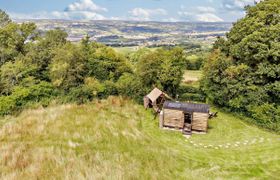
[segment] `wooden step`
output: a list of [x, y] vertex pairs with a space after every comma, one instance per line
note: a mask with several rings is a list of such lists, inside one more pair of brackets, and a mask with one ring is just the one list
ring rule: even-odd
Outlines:
[[182, 133], [185, 135], [192, 135], [192, 131], [187, 131], [183, 130]]

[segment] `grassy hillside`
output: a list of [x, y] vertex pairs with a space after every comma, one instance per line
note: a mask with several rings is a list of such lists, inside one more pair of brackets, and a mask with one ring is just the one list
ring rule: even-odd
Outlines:
[[245, 124], [240, 120], [228, 114], [220, 113], [219, 117], [210, 121], [210, 129], [208, 135], [193, 135], [192, 139], [187, 139], [179, 132], [159, 130], [157, 121], [149, 111], [145, 111], [143, 107], [121, 98], [111, 98], [103, 101], [80, 106], [76, 105], [68, 105], [54, 106], [46, 109], [26, 110], [17, 117], [8, 117], [0, 119], [0, 179], [27, 179], [34, 178], [47, 179], [51, 178], [64, 179], [90, 179], [94, 178], [107, 179], [175, 179], [224, 178], [242, 179], [256, 176], [260, 179], [277, 179], [280, 175], [280, 137]]

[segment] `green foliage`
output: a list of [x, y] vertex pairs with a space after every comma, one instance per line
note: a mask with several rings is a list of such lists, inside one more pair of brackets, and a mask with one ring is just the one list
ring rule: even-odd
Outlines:
[[54, 51], [54, 56], [52, 61], [50, 65], [50, 78], [54, 86], [58, 87], [66, 91], [73, 87], [76, 87], [82, 84], [83, 84], [85, 73], [86, 75], [85, 66], [85, 60], [79, 48], [75, 45], [68, 43], [63, 46], [58, 48]]
[[252, 117], [257, 121], [255, 122], [261, 126], [268, 128], [272, 130], [280, 131], [280, 107], [279, 105], [264, 103], [264, 104], [256, 106], [255, 105], [250, 107], [249, 109], [252, 114]]
[[111, 95], [115, 96], [118, 95], [118, 90], [116, 84], [116, 83], [111, 80], [108, 80], [103, 82], [105, 88], [103, 93], [102, 93], [100, 97], [106, 98], [107, 97]]
[[185, 101], [198, 102], [205, 102], [206, 98], [204, 95], [195, 93], [196, 94], [192, 93], [186, 93], [182, 94], [179, 98], [181, 101]]
[[6, 26], [9, 22], [10, 24], [11, 20], [8, 14], [2, 10], [0, 8], [0, 27], [3, 27]]
[[187, 93], [199, 93], [200, 91], [200, 89], [196, 87], [188, 85], [183, 85], [185, 84], [181, 85], [178, 89], [178, 93], [180, 94]]
[[123, 74], [116, 83], [116, 87], [119, 95], [121, 95], [127, 97], [133, 98], [138, 102], [142, 102], [144, 96], [148, 93], [150, 89], [142, 85], [141, 82], [138, 77], [137, 78], [134, 74], [128, 73]]
[[74, 87], [69, 90], [69, 91], [64, 97], [63, 101], [66, 102], [77, 102], [78, 104], [82, 104], [91, 101], [93, 98], [94, 97], [92, 92], [91, 89], [86, 86], [81, 86], [77, 87]]
[[186, 69], [189, 70], [200, 70], [202, 67], [204, 63], [204, 59], [206, 59], [203, 55], [199, 55], [193, 54], [186, 57]]
[[182, 80], [185, 68], [184, 69], [184, 65], [185, 59], [183, 53], [183, 49], [179, 48], [175, 48], [170, 50], [159, 49], [153, 52], [148, 53], [142, 56], [138, 61], [136, 68], [136, 74], [140, 79], [140, 80], [145, 87], [151, 87], [156, 86], [162, 89], [171, 95], [175, 96], [178, 88]]
[[36, 39], [38, 34], [36, 29], [36, 25], [33, 23], [24, 23], [19, 25], [14, 23], [10, 23], [8, 24], [2, 28], [0, 28], [0, 66], [9, 61], [13, 61], [18, 55], [22, 54], [26, 54], [27, 48], [30, 43]]
[[15, 102], [14, 97], [10, 96], [0, 96], [0, 114], [1, 116], [5, 115], [10, 114], [12, 113], [16, 106]]
[[187, 85], [183, 84], [184, 85], [180, 85], [180, 87], [178, 89], [178, 93], [179, 97], [178, 97], [180, 101], [188, 101], [197, 102], [201, 102], [205, 103], [206, 99], [206, 97], [202, 90], [198, 87], [195, 87], [191, 85]]
[[51, 62], [55, 55], [55, 52], [59, 49], [63, 48], [67, 42], [66, 37], [67, 39], [67, 33], [61, 30], [57, 29], [55, 30], [51, 30], [47, 32], [42, 36], [40, 36], [36, 43], [33, 43], [28, 46], [28, 53], [26, 54], [26, 58], [34, 65], [37, 67], [36, 76], [36, 78], [46, 81], [50, 80], [49, 70], [49, 66]]
[[140, 49], [134, 53], [130, 54], [130, 55], [129, 59], [132, 64], [135, 64], [141, 59], [148, 54], [151, 53], [151, 50], [147, 48], [142, 48]]
[[45, 36], [43, 37], [44, 39], [44, 43], [46, 47], [56, 47], [62, 45], [60, 44], [64, 44], [68, 41], [66, 40], [68, 36], [68, 35], [65, 31], [58, 29], [54, 29], [56, 30], [51, 30], [46, 32]]
[[10, 22], [0, 29], [0, 115], [4, 115], [9, 114], [28, 106], [32, 106], [35, 104], [47, 105], [54, 98], [59, 100], [59, 102], [71, 102], [84, 103], [92, 100], [95, 98], [103, 98], [113, 95], [120, 95], [132, 98], [140, 102], [145, 94], [149, 92], [155, 85], [174, 95], [181, 82], [184, 71], [184, 65], [185, 61], [182, 49], [176, 48], [169, 50], [160, 49], [153, 52], [145, 49], [141, 49], [132, 56], [126, 57], [116, 52], [111, 48], [95, 42], [90, 42], [90, 38], [88, 35], [79, 43], [72, 43], [67, 40], [67, 33], [62, 30], [58, 29], [51, 30], [40, 34], [34, 23], [28, 23], [18, 24]]
[[278, 130], [280, 122], [274, 119], [279, 117], [279, 111], [280, 99], [279, 95], [280, 65], [280, 55], [279, 51], [280, 43], [280, 19], [279, 15], [280, 9], [280, 1], [276, 0], [263, 1], [252, 7], [246, 7], [247, 13], [245, 17], [236, 23], [227, 35], [226, 39], [218, 38], [214, 45], [214, 49], [207, 62], [204, 68], [204, 78], [202, 82], [203, 89], [207, 95], [210, 101], [218, 105], [226, 107], [234, 111], [243, 112], [253, 117], [257, 124], [261, 125], [270, 129]]
[[0, 79], [1, 87], [2, 87], [0, 91], [1, 94], [5, 94], [7, 95], [11, 93], [13, 89], [13, 87], [19, 85], [22, 81], [24, 79], [28, 77], [33, 75], [36, 70], [36, 68], [35, 66], [31, 64], [27, 64], [27, 63], [24, 59], [20, 58], [19, 58], [13, 62], [8, 62], [1, 66], [0, 71]]
[[0, 115], [6, 115], [21, 109], [29, 105], [40, 102], [40, 104], [44, 105], [48, 105], [55, 94], [54, 88], [50, 83], [42, 81], [38, 84], [33, 85], [29, 87], [17, 86], [14, 87], [11, 95], [7, 96], [0, 96]]
[[139, 89], [141, 85], [139, 87], [139, 84], [133, 74], [123, 74], [119, 79], [116, 84], [116, 86], [118, 90], [119, 94], [126, 96], [134, 96], [137, 92]]
[[90, 47], [87, 57], [87, 67], [89, 71], [89, 76], [94, 77], [101, 81], [112, 80], [114, 81], [118, 79], [123, 73], [127, 72], [131, 72], [131, 69], [128, 63], [127, 64], [127, 59], [121, 55], [116, 53], [113, 49], [105, 46], [96, 45], [95, 43], [91, 43], [89, 49]]

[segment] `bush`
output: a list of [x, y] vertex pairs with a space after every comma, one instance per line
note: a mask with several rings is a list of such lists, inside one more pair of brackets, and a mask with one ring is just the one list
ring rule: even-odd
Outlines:
[[85, 86], [81, 86], [79, 87], [71, 88], [68, 94], [65, 96], [64, 101], [65, 102], [77, 102], [79, 104], [85, 103], [90, 101], [92, 100], [94, 96], [91, 89], [89, 87]]
[[187, 85], [181, 85], [178, 90], [179, 95], [180, 94], [189, 93], [200, 93], [200, 89], [199, 88]]
[[84, 84], [80, 86], [76, 87], [70, 89], [65, 96], [65, 101], [68, 102], [77, 102], [78, 104], [82, 104], [90, 101], [94, 99], [92, 98], [100, 97], [103, 93], [105, 90], [105, 89], [104, 85], [97, 80], [98, 79], [88, 77], [90, 78], [86, 78]]
[[117, 89], [119, 94], [124, 96], [131, 97], [135, 96], [139, 87], [139, 84], [135, 78], [133, 74], [131, 74], [127, 73], [120, 77], [116, 84]]
[[204, 102], [206, 101], [206, 97], [205, 96], [201, 94], [185, 93], [180, 96], [179, 97], [180, 100], [183, 101], [193, 101], [200, 102]]
[[16, 102], [14, 98], [11, 96], [1, 96], [0, 99], [0, 116], [7, 115], [7, 114], [11, 114], [13, 110], [14, 110], [16, 106]]
[[5, 115], [10, 114], [15, 111], [22, 109], [22, 108], [27, 106], [31, 106], [36, 103], [38, 103], [42, 105], [47, 106], [51, 100], [55, 95], [54, 89], [52, 85], [49, 83], [45, 82], [41, 82], [38, 84], [36, 84], [30, 87], [25, 87], [19, 86], [15, 87], [11, 95], [7, 96], [1, 96], [0, 99], [0, 115]]
[[137, 102], [142, 103], [144, 95], [145, 96], [150, 90], [151, 92], [151, 88], [147, 86], [144, 86], [136, 75], [128, 73], [125, 73], [124, 75], [120, 77], [120, 79], [116, 82], [116, 86], [119, 95], [132, 98], [137, 101]]
[[110, 96], [111, 95], [115, 96], [118, 95], [118, 91], [116, 83], [112, 81], [108, 80], [109, 81], [106, 81], [103, 83], [105, 88], [103, 93], [99, 95], [102, 95], [99, 97], [105, 98]]
[[250, 112], [252, 117], [256, 120], [257, 124], [267, 128], [270, 129], [280, 132], [280, 106], [273, 104], [264, 103], [263, 105], [257, 106], [253, 106], [249, 108], [249, 112]]
[[200, 70], [204, 62], [204, 61], [203, 57], [200, 57], [196, 55], [190, 55], [192, 56], [187, 56], [186, 61], [186, 69], [189, 70]]

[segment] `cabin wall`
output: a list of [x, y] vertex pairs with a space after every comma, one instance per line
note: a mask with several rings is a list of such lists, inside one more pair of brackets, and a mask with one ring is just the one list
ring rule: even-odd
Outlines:
[[209, 114], [207, 113], [200, 113], [194, 112], [193, 114], [192, 129], [192, 130], [199, 131], [207, 132], [208, 124], [208, 120]]
[[144, 106], [146, 109], [149, 108], [150, 104], [150, 100], [146, 95], [143, 99], [144, 103]]
[[183, 128], [184, 126], [184, 113], [182, 111], [167, 109], [165, 109], [163, 110], [164, 114], [164, 118], [163, 125], [168, 127], [179, 128]]

